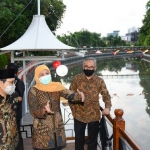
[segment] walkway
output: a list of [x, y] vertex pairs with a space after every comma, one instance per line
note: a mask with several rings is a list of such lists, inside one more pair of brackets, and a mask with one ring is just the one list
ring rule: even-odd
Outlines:
[[[25, 139], [24, 140], [24, 150], [33, 150], [32, 146], [32, 142], [31, 138], [27, 138]], [[67, 145], [64, 149], [63, 147], [63, 150], [74, 150], [75, 145], [73, 144], [75, 143], [67, 143]], [[87, 149], [87, 147], [85, 144], [85, 150]]]
[[[30, 138], [25, 138], [23, 139], [24, 143], [24, 150], [33, 150], [32, 143], [32, 139]], [[29, 112], [28, 114], [24, 115], [23, 120], [22, 124], [23, 122], [23, 125], [27, 125], [32, 124], [33, 120], [33, 118]], [[74, 146], [74, 141], [69, 141], [68, 140], [67, 145], [63, 150], [74, 150], [75, 144]], [[85, 144], [85, 150], [87, 149], [87, 147]]]

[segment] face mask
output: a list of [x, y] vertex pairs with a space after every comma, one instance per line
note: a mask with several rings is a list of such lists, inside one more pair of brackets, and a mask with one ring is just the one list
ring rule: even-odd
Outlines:
[[4, 90], [7, 95], [11, 95], [12, 94], [15, 92], [15, 88], [16, 88], [15, 84], [14, 84], [10, 86], [6, 86], [6, 88]]
[[92, 75], [94, 72], [94, 70], [89, 70], [83, 69], [84, 74], [88, 77]]
[[45, 85], [49, 84], [51, 81], [51, 75], [46, 75], [44, 76], [39, 78], [40, 82], [41, 83]]

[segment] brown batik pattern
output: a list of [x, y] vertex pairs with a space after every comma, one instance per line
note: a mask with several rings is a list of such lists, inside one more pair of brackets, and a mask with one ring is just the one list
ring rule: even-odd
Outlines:
[[30, 110], [31, 115], [36, 118], [46, 118], [46, 113], [44, 108], [40, 106], [39, 102], [38, 101], [38, 97], [36, 96], [37, 92], [35, 88], [31, 88], [28, 95], [28, 102]]
[[[0, 130], [1, 128], [0, 133], [0, 150], [15, 150], [16, 146], [17, 147], [19, 139], [18, 137], [18, 133], [16, 123], [16, 115], [14, 110], [12, 109], [15, 108], [16, 108], [16, 102], [18, 102], [17, 98], [13, 99], [12, 100], [12, 104], [8, 102], [7, 101], [6, 99], [1, 100], [0, 98]], [[9, 99], [7, 100], [9, 101]]]
[[74, 77], [70, 86], [70, 90], [75, 91], [78, 89], [82, 92], [83, 92], [85, 96], [84, 105], [77, 103], [69, 103], [70, 106], [74, 117], [75, 118], [80, 121], [85, 123], [92, 122], [100, 120], [100, 109], [99, 98], [99, 94], [101, 94], [103, 98], [104, 103], [106, 108], [110, 108], [111, 107], [111, 103], [110, 96], [103, 79], [95, 75], [94, 74], [90, 80], [88, 80], [84, 74], [79, 74]]
[[[56, 92], [44, 92], [37, 89], [33, 87], [33, 88], [30, 89], [28, 97], [29, 108], [31, 113], [34, 118], [33, 125], [33, 133], [32, 138], [33, 142], [33, 146], [40, 149], [48, 149], [66, 145], [66, 138], [65, 134], [64, 125], [61, 113], [60, 106], [60, 96], [66, 98], [73, 93], [75, 93], [67, 89], [62, 91]], [[44, 110], [44, 108], [43, 108], [46, 104], [48, 100], [50, 103], [50, 109], [55, 113], [53, 114], [48, 114], [42, 110]], [[81, 97], [80, 99], [79, 96], [76, 92], [75, 97], [76, 99], [81, 101]], [[41, 114], [38, 112], [42, 112]]]

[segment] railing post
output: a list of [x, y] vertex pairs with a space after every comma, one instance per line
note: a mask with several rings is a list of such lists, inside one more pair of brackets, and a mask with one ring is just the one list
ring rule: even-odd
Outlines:
[[123, 113], [124, 113], [122, 109], [115, 109], [115, 111], [114, 112], [116, 117], [113, 119], [113, 149], [115, 150], [119, 150], [119, 141], [120, 135], [119, 128], [123, 129], [124, 131], [125, 127], [125, 122], [123, 118], [122, 117]]

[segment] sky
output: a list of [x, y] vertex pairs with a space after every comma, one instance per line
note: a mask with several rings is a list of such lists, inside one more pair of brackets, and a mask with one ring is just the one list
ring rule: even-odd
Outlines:
[[107, 36], [107, 33], [111, 33], [116, 30], [120, 31], [119, 36], [124, 36], [127, 32], [128, 34], [128, 29], [135, 27], [138, 28], [142, 26], [142, 21], [144, 18], [145, 13], [146, 15], [146, 7], [145, 7], [148, 0], [63, 0], [63, 2], [66, 6], [66, 11], [62, 20], [62, 22], [61, 26], [56, 32], [57, 35], [61, 35], [71, 33], [85, 29], [91, 32], [101, 33], [102, 36]]

